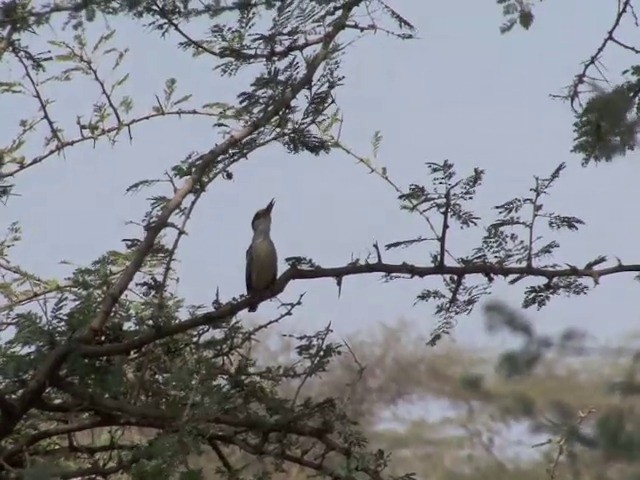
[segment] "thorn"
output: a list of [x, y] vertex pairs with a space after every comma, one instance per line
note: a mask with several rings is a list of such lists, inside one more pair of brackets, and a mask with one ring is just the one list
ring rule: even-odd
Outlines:
[[219, 286], [217, 286], [216, 289], [215, 298], [213, 302], [212, 303], [212, 308], [217, 309], [221, 307], [222, 305], [221, 298], [220, 300], [220, 295]]
[[375, 241], [373, 245], [374, 248], [376, 252], [377, 258], [377, 262], [378, 264], [382, 264], [383, 263], [379, 246], [377, 241]]
[[336, 277], [336, 283], [338, 287], [338, 298], [340, 298], [341, 294], [343, 277], [341, 275], [340, 277]]
[[162, 103], [159, 98], [157, 94], [156, 93], [155, 97], [159, 110], [162, 113], [164, 113], [164, 109], [162, 105]]

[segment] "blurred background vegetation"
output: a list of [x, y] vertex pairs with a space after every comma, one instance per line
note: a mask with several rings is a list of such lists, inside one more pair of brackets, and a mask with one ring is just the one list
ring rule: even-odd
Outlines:
[[555, 338], [538, 333], [522, 313], [494, 300], [484, 306], [487, 332], [500, 338], [503, 348], [475, 349], [445, 341], [436, 349], [426, 349], [404, 322], [398, 322], [393, 326], [380, 325], [374, 333], [347, 340], [355, 357], [343, 356], [334, 369], [312, 386], [319, 391], [329, 390], [346, 399], [352, 412], [375, 444], [392, 453], [391, 469], [398, 473], [414, 471], [418, 478], [443, 479], [543, 479], [545, 470], [551, 478], [612, 479], [640, 479], [640, 437], [637, 398], [640, 388], [637, 379], [639, 353], [637, 340], [629, 337], [618, 349], [602, 345], [579, 329], [567, 329]]

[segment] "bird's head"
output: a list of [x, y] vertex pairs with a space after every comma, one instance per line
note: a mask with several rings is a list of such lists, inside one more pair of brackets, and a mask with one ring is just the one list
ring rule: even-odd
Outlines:
[[275, 199], [272, 199], [265, 208], [258, 210], [255, 214], [252, 221], [252, 229], [255, 231], [266, 229], [268, 231], [271, 225], [271, 213], [273, 209], [275, 203]]

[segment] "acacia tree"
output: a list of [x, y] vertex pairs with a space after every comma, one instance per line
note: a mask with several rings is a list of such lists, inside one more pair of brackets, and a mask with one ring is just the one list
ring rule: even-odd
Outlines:
[[[7, 209], [20, 189], [21, 176], [79, 145], [130, 139], [136, 125], [167, 117], [195, 117], [212, 123], [219, 139], [208, 151], [177, 160], [169, 172], [154, 172], [129, 187], [130, 192], [145, 191], [151, 198], [137, 237], [127, 240], [122, 251], [110, 251], [61, 280], [44, 278], [13, 263], [10, 250], [20, 239], [20, 225], [12, 224], [0, 246], [2, 337], [0, 400], [0, 471], [4, 478], [106, 478], [123, 473], [133, 478], [166, 477], [198, 478], [205, 473], [189, 465], [188, 456], [209, 449], [219, 458], [214, 473], [236, 479], [249, 474], [244, 465], [230, 461], [231, 450], [260, 459], [263, 476], [292, 463], [329, 478], [382, 477], [389, 453], [371, 448], [338, 397], [305, 394], [304, 386], [346, 348], [329, 340], [330, 329], [295, 337], [294, 357], [290, 362], [266, 364], [250, 353], [255, 335], [294, 312], [301, 299], [284, 305], [280, 316], [252, 329], [237, 318], [250, 304], [280, 295], [291, 282], [317, 278], [335, 278], [378, 273], [388, 280], [413, 277], [422, 287], [417, 300], [432, 302], [441, 320], [429, 343], [433, 345], [489, 291], [496, 277], [528, 281], [523, 306], [544, 306], [554, 295], [585, 295], [603, 276], [640, 270], [640, 265], [608, 264], [599, 254], [579, 268], [552, 258], [559, 242], [538, 236], [541, 223], [551, 230], [578, 230], [581, 219], [545, 210], [542, 200], [561, 175], [564, 165], [535, 180], [529, 195], [510, 199], [496, 207], [497, 218], [481, 220], [468, 206], [484, 178], [482, 168], [460, 177], [450, 162], [428, 164], [430, 183], [401, 187], [340, 137], [341, 117], [334, 93], [346, 80], [341, 73], [341, 60], [354, 40], [380, 30], [403, 41], [414, 38], [413, 24], [382, 0], [142, 1], [62, 1], [38, 6], [23, 0], [11, 0], [0, 3], [0, 53], [5, 77], [0, 82], [2, 96], [16, 95], [25, 107], [13, 112], [17, 134], [0, 147], [0, 188]], [[189, 221], [201, 198], [219, 182], [232, 178], [234, 168], [254, 151], [276, 143], [292, 154], [304, 152], [321, 155], [337, 150], [354, 157], [398, 192], [401, 207], [425, 219], [425, 235], [374, 247], [376, 255], [336, 267], [321, 266], [302, 256], [285, 259], [289, 266], [269, 292], [250, 298], [214, 299], [209, 310], [187, 304], [175, 294], [175, 259]], [[225, 103], [214, 97], [203, 106], [179, 92], [176, 79], [168, 79], [154, 106], [140, 108], [119, 89], [129, 78], [125, 71], [114, 83], [106, 80], [97, 61], [111, 59], [117, 72], [127, 52], [111, 45], [116, 31], [107, 29], [91, 44], [85, 34], [101, 18], [132, 16], [155, 33], [178, 41], [175, 47], [212, 59], [219, 75], [233, 77], [242, 71], [256, 72], [252, 83], [238, 88], [236, 102]], [[50, 85], [65, 86], [87, 79], [95, 83], [100, 96], [88, 117], [53, 109]], [[482, 241], [471, 252], [451, 253], [446, 237], [453, 226], [483, 230]], [[382, 249], [430, 248], [431, 261], [425, 265], [385, 263]], [[508, 16], [527, 28], [533, 17], [527, 2], [499, 2]], [[60, 34], [45, 53], [29, 43], [31, 31], [47, 38], [50, 24]], [[577, 97], [587, 75], [578, 76], [569, 97]], [[130, 436], [133, 426], [147, 429], [143, 439]], [[622, 15], [630, 10], [629, 2], [621, 2]], [[382, 137], [374, 134], [374, 155]], [[590, 118], [586, 107], [577, 121]], [[205, 33], [192, 26], [206, 24]], [[282, 386], [296, 384], [293, 393]], [[20, 70], [19, 80], [9, 76]]]

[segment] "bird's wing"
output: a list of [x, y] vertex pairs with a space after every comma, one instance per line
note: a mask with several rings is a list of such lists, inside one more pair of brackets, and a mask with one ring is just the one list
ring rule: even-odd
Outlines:
[[246, 252], [246, 257], [245, 280], [247, 292], [249, 294], [252, 292], [251, 283], [252, 285], [250, 266], [252, 262], [252, 250], [250, 245]]
[[275, 284], [276, 281], [278, 277], [278, 273], [277, 260], [278, 259], [277, 255], [277, 251], [275, 249], [275, 245], [274, 247], [274, 261], [273, 278], [272, 278], [270, 283], [271, 285]]

